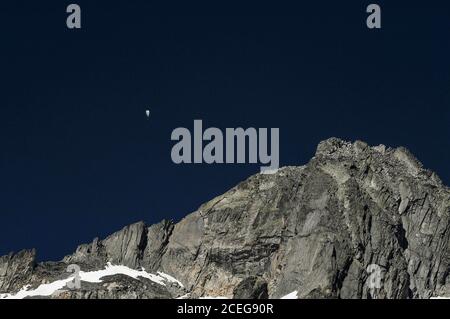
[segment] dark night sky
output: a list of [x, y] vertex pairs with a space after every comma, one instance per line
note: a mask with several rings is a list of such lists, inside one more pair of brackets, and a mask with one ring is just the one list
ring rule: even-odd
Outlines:
[[[280, 127], [280, 165], [303, 165], [312, 157], [318, 141], [334, 136], [350, 140], [360, 139], [374, 145], [406, 146], [429, 168], [435, 171], [449, 184], [450, 138], [450, 5], [443, 2], [374, 1], [382, 6], [382, 30], [369, 30], [365, 25], [367, 1], [311, 1], [295, 6], [238, 5], [180, 6], [173, 4], [163, 7], [149, 1], [121, 1], [121, 5], [106, 1], [76, 1], [82, 8], [82, 30], [68, 30], [65, 26], [67, 1], [14, 1], [14, 5], [3, 1], [0, 5], [0, 226], [0, 255], [25, 248], [37, 248], [40, 259], [59, 259], [74, 250], [77, 245], [108, 234], [136, 221], [157, 222], [164, 218], [179, 219], [259, 170], [259, 165], [174, 165], [170, 159], [172, 129], [180, 126], [192, 128], [194, 119], [202, 119], [206, 127]], [[147, 108], [151, 110], [151, 119], [144, 116]]]

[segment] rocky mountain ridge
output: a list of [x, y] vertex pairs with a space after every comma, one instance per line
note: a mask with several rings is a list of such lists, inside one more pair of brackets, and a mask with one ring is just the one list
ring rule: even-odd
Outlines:
[[[67, 265], [78, 264], [86, 278], [110, 264], [124, 266], [147, 273], [146, 277], [130, 277], [129, 272], [111, 273], [98, 282], [81, 281], [80, 289], [71, 289], [65, 286], [40, 297], [59, 298], [188, 298], [212, 297], [243, 298], [279, 298], [294, 293], [299, 298], [429, 298], [435, 296], [450, 296], [450, 191], [434, 173], [423, 168], [421, 163], [405, 148], [371, 147], [360, 141], [352, 143], [333, 138], [320, 143], [314, 156], [307, 165], [298, 167], [285, 167], [272, 174], [256, 174], [224, 194], [206, 203], [178, 223], [165, 221], [149, 226], [142, 222], [132, 224], [102, 240], [96, 239], [91, 243], [79, 246], [76, 251], [59, 262], [35, 263], [35, 250], [27, 250], [0, 257], [0, 297], [12, 297], [20, 291], [25, 292], [68, 278]], [[372, 267], [378, 271], [375, 283], [371, 271]], [[152, 275], [160, 274], [161, 281]]]

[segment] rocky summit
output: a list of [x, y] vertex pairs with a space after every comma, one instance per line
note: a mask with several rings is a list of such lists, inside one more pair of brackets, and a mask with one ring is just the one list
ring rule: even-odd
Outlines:
[[[333, 138], [320, 143], [314, 156], [306, 166], [286, 167], [270, 173], [254, 175], [222, 195], [206, 203], [177, 223], [165, 221], [149, 226], [142, 222], [130, 225], [102, 240], [96, 239], [91, 243], [79, 246], [75, 252], [58, 262], [35, 263], [36, 251], [26, 250], [0, 257], [0, 298], [196, 298], [207, 297], [252, 298], [426, 298], [450, 296], [450, 221], [450, 191], [433, 172], [424, 169], [419, 161], [405, 148], [371, 147], [360, 141], [352, 143]], [[80, 268], [78, 272], [68, 272], [69, 264]]]

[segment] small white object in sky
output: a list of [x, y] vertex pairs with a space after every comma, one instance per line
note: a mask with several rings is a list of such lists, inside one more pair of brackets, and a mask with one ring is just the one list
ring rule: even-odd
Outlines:
[[150, 111], [148, 110], [146, 110], [146, 115], [149, 119], [150, 113]]

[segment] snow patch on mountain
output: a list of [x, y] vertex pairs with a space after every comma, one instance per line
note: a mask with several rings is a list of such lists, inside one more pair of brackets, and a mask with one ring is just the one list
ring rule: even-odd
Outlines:
[[[107, 263], [105, 269], [87, 272], [81, 271], [77, 274], [82, 282], [101, 283], [103, 277], [121, 274], [137, 279], [140, 277], [148, 279], [160, 285], [166, 286], [167, 282], [178, 284], [180, 287], [184, 287], [180, 281], [167, 274], [160, 272], [157, 275], [146, 272], [144, 268], [137, 270], [121, 265], [112, 265], [111, 263]], [[47, 284], [42, 284], [35, 289], [29, 291], [30, 285], [24, 286], [17, 294], [0, 294], [0, 299], [23, 299], [28, 297], [41, 296], [50, 296], [59, 290], [63, 289], [70, 282], [74, 280], [74, 276], [70, 276], [70, 277]]]
[[169, 282], [178, 284], [180, 287], [184, 288], [184, 286], [180, 281], [173, 277], [169, 275], [162, 272], [157, 272], [159, 276], [164, 278], [165, 279]]
[[298, 299], [298, 291], [294, 291], [290, 293], [280, 298], [283, 299]]

